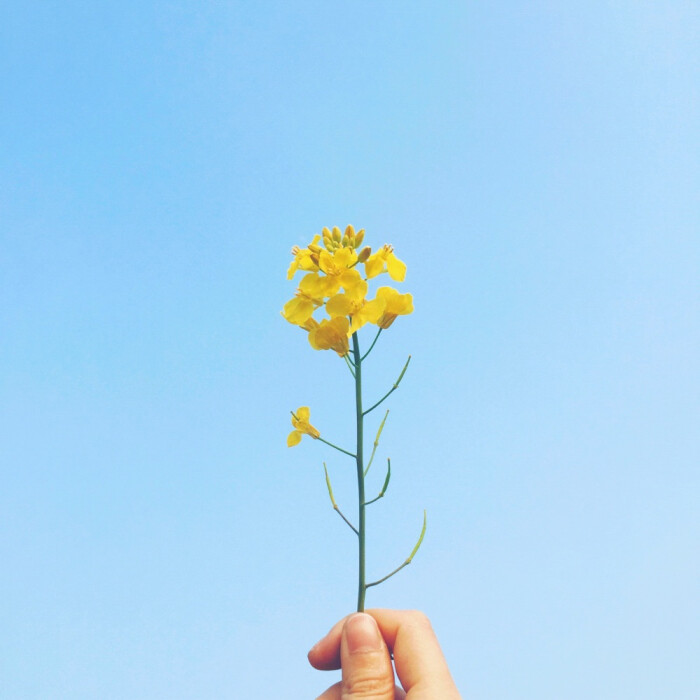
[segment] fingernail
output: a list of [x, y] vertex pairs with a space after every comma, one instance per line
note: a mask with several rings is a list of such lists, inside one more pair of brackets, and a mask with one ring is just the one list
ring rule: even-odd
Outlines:
[[345, 636], [349, 653], [354, 653], [380, 650], [382, 647], [382, 639], [377, 625], [374, 619], [369, 615], [362, 613], [357, 613], [349, 618], [346, 623], [344, 628]]

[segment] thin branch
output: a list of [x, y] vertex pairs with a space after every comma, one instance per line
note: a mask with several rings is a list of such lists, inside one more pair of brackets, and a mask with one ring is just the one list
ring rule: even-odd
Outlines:
[[361, 360], [363, 360], [369, 355], [377, 341], [383, 329], [379, 328], [377, 333], [374, 339], [369, 348], [366, 352], [361, 358]]
[[384, 483], [380, 492], [378, 496], [371, 500], [365, 503], [365, 506], [369, 505], [375, 502], [384, 496], [386, 492], [390, 480], [391, 474], [390, 459], [387, 459], [388, 465], [387, 474]]
[[365, 467], [364, 476], [366, 476], [370, 468], [375, 455], [375, 453], [379, 443], [379, 439], [387, 418], [388, 416], [389, 410], [387, 410], [383, 419], [380, 425], [373, 445], [373, 449], [368, 463], [366, 469]]
[[354, 365], [351, 360], [350, 361], [347, 354], [343, 356], [343, 357], [350, 372], [352, 375], [354, 379], [356, 377], [355, 373], [354, 368], [353, 370]]
[[407, 369], [409, 363], [411, 359], [410, 354], [398, 378], [390, 390], [378, 401], [363, 413], [363, 415], [366, 415], [381, 404], [383, 401], [397, 389]]
[[366, 584], [367, 588], [377, 585], [385, 581], [397, 573], [406, 566], [410, 564], [413, 558], [417, 552], [423, 540], [426, 531], [427, 519], [426, 511], [424, 511], [424, 518], [422, 530], [417, 543], [408, 558], [398, 567], [390, 573], [379, 580]]
[[326, 444], [347, 455], [353, 458], [356, 458], [356, 455], [350, 452], [345, 450], [330, 442], [319, 436], [320, 437], [316, 438], [318, 440]]

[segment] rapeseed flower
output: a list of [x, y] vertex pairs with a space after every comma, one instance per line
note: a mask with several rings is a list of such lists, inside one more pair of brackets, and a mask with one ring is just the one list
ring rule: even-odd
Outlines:
[[349, 334], [350, 323], [346, 317], [337, 317], [329, 320], [325, 319], [321, 320], [318, 326], [313, 328], [309, 331], [308, 338], [309, 342], [314, 349], [319, 350], [333, 349], [342, 357], [348, 354], [349, 350], [348, 332]]
[[318, 270], [318, 243], [321, 238], [318, 234], [314, 236], [311, 244], [306, 248], [302, 249], [297, 246], [292, 247], [292, 252], [294, 258], [287, 272], [287, 279], [291, 280], [298, 269], [309, 271]]
[[406, 265], [394, 255], [393, 249], [392, 245], [386, 244], [375, 253], [371, 255], [364, 264], [367, 277], [369, 279], [373, 278], [385, 271], [387, 271], [392, 279], [399, 281], [403, 281], [406, 273]]
[[309, 423], [310, 413], [309, 407], [304, 406], [297, 409], [296, 414], [292, 412], [292, 423], [294, 430], [288, 435], [287, 442], [287, 446], [290, 447], [297, 445], [301, 440], [303, 434], [307, 434], [317, 440], [320, 436], [320, 432], [313, 426]]
[[383, 329], [389, 328], [398, 315], [403, 315], [413, 313], [413, 300], [411, 294], [401, 294], [391, 287], [382, 287], [377, 290], [376, 298], [384, 301], [384, 307], [382, 315], [376, 322], [379, 327]]
[[[339, 227], [324, 228], [306, 248], [294, 247], [292, 251], [294, 258], [286, 276], [291, 279], [300, 270], [305, 272], [294, 297], [284, 305], [282, 315], [289, 322], [307, 331], [310, 344], [316, 349], [334, 349], [341, 357], [349, 354], [349, 338], [366, 324], [375, 324], [381, 329], [389, 328], [397, 316], [412, 313], [413, 306], [411, 294], [402, 294], [390, 287], [381, 287], [373, 300], [368, 298], [368, 281], [385, 272], [395, 281], [404, 281], [407, 266], [394, 254], [393, 246], [386, 244], [373, 253], [368, 245], [363, 247], [364, 229], [357, 232], [349, 225], [343, 233]], [[320, 308], [331, 318], [317, 319], [313, 317]], [[364, 277], [360, 272], [364, 266]]]
[[362, 282], [349, 291], [335, 295], [326, 302], [326, 311], [332, 318], [349, 316], [351, 318], [350, 335], [367, 323], [377, 323], [384, 310], [386, 303], [384, 299], [379, 298], [369, 301], [365, 298], [368, 290], [367, 281]]

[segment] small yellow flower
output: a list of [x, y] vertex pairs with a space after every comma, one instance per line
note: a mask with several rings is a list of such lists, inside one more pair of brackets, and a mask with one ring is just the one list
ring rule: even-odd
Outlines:
[[320, 436], [320, 432], [309, 423], [310, 413], [309, 407], [304, 406], [297, 409], [296, 414], [292, 413], [292, 417], [291, 421], [294, 429], [288, 436], [287, 441], [287, 446], [290, 447], [297, 445], [301, 440], [303, 434], [307, 434], [317, 440]]
[[316, 234], [311, 243], [307, 248], [302, 249], [296, 246], [291, 250], [294, 258], [287, 272], [287, 279], [291, 280], [298, 269], [309, 271], [314, 271], [318, 270], [318, 259], [317, 254], [314, 249], [318, 249], [317, 245], [322, 236]]
[[294, 298], [286, 303], [282, 312], [283, 317], [289, 322], [296, 325], [303, 326], [311, 317], [315, 309], [323, 304], [323, 297], [319, 298], [319, 276], [315, 273], [309, 273], [302, 278], [301, 282]]
[[354, 266], [357, 261], [357, 254], [353, 249], [343, 247], [338, 249], [332, 254], [322, 249], [319, 255], [319, 268], [327, 276], [323, 279], [323, 295], [329, 297], [335, 295], [341, 287], [347, 291], [362, 282], [361, 274]]
[[326, 304], [326, 310], [332, 318], [350, 316], [352, 321], [349, 331], [350, 335], [367, 323], [377, 323], [383, 312], [386, 304], [385, 299], [379, 298], [369, 301], [365, 299], [368, 289], [367, 282], [363, 281], [359, 285], [344, 293], [338, 294], [330, 298]]
[[388, 271], [390, 277], [397, 281], [403, 281], [406, 273], [406, 265], [394, 255], [392, 246], [387, 244], [369, 257], [365, 263], [365, 271], [368, 279], [373, 278], [385, 271]]
[[349, 350], [348, 334], [350, 323], [348, 319], [344, 317], [337, 317], [329, 320], [324, 318], [317, 326], [310, 329], [308, 336], [309, 342], [314, 349], [319, 350], [323, 350], [334, 349], [341, 357], [348, 354]]
[[391, 287], [382, 287], [377, 290], [376, 299], [382, 299], [385, 303], [383, 313], [376, 323], [380, 328], [385, 329], [389, 327], [394, 321], [398, 315], [405, 315], [414, 312], [412, 294], [401, 294]]

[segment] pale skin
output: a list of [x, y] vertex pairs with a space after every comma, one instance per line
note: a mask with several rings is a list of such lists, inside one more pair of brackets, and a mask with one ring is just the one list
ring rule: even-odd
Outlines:
[[[424, 614], [416, 611], [400, 611], [385, 609], [373, 609], [362, 613], [355, 613], [341, 620], [309, 652], [308, 657], [312, 667], [321, 670], [342, 669], [342, 680], [327, 689], [316, 700], [461, 700], [429, 620]], [[390, 654], [393, 654], [394, 663], [401, 686], [395, 685], [394, 670]]]

